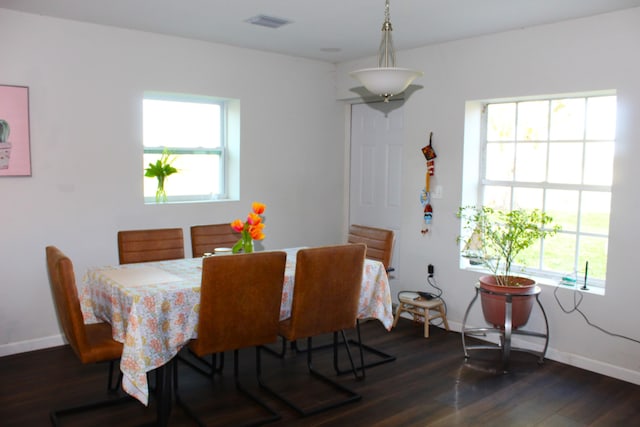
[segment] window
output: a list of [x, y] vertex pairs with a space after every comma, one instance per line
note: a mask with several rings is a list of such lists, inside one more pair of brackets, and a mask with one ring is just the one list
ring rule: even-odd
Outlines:
[[562, 231], [526, 251], [521, 260], [530, 274], [558, 278], [571, 273], [582, 279], [588, 262], [589, 285], [603, 286], [606, 277], [607, 253], [616, 123], [616, 95], [599, 95], [595, 96], [567, 97], [489, 103], [482, 106], [482, 115], [479, 154], [483, 157], [477, 169], [479, 176], [476, 198], [484, 205], [507, 210], [519, 208], [543, 210], [554, 218], [554, 222], [562, 226]]
[[[143, 105], [143, 168], [158, 160], [162, 154], [163, 150], [167, 149], [175, 159], [172, 164], [179, 172], [169, 176], [165, 184], [168, 202], [201, 201], [224, 199], [229, 198], [231, 177], [230, 173], [234, 168], [230, 166], [228, 161], [235, 145], [230, 142], [229, 135], [238, 134], [230, 130], [229, 116], [233, 109], [230, 101], [206, 97], [162, 94], [145, 94]], [[155, 203], [157, 179], [144, 177], [144, 198], [146, 203]]]

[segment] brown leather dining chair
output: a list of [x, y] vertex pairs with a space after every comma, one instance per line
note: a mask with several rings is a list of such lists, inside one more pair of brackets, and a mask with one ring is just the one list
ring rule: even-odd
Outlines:
[[[394, 271], [391, 265], [394, 243], [395, 243], [395, 235], [393, 230], [366, 226], [356, 224], [352, 224], [349, 229], [348, 238], [348, 243], [363, 243], [367, 245], [366, 258], [373, 260], [380, 261], [383, 265], [387, 273]], [[395, 356], [363, 343], [351, 340], [352, 344], [359, 345], [366, 351], [375, 355], [375, 360], [366, 363], [364, 367], [369, 368], [397, 360]], [[349, 371], [341, 371], [343, 374]], [[358, 328], [360, 321], [358, 320]]]
[[[190, 231], [192, 254], [193, 258], [201, 257], [206, 253], [214, 253], [216, 248], [227, 247], [231, 247], [237, 242], [240, 237], [240, 233], [234, 231], [228, 222], [219, 224], [199, 225], [190, 226]], [[190, 357], [186, 354], [182, 353], [180, 357], [182, 361], [202, 374], [209, 376], [222, 371], [224, 367], [224, 353], [218, 354], [212, 354], [210, 361], [203, 358], [194, 357]], [[193, 351], [188, 352], [193, 356]]]
[[[118, 231], [118, 241], [119, 263], [124, 264], [171, 260], [184, 258], [184, 240], [182, 228], [167, 228], [163, 229], [151, 229]], [[219, 359], [213, 354], [210, 361], [180, 353], [178, 357], [197, 371], [209, 377], [223, 369], [224, 365], [224, 354]], [[162, 371], [164, 376], [164, 368]]]
[[[112, 386], [112, 381], [114, 362], [120, 359], [124, 345], [112, 339], [112, 329], [110, 324], [104, 322], [91, 324], [85, 324], [83, 319], [77, 290], [74, 270], [72, 262], [64, 253], [54, 246], [46, 246], [46, 256], [49, 279], [57, 315], [65, 337], [75, 354], [83, 364], [103, 362], [110, 362], [108, 389], [111, 393], [116, 392]], [[111, 398], [106, 400], [54, 411], [50, 413], [51, 420], [54, 426], [59, 425], [59, 417], [115, 404], [124, 401], [134, 401], [127, 396], [122, 398]]]
[[[256, 421], [254, 425], [279, 419], [280, 415], [262, 400], [244, 387], [239, 380], [238, 358], [240, 349], [256, 346], [256, 363], [258, 367], [259, 355], [258, 346], [276, 341], [278, 337], [279, 318], [286, 261], [286, 252], [274, 251], [203, 258], [203, 264], [199, 314], [197, 330], [199, 337], [189, 342], [189, 348], [199, 357], [211, 354], [234, 350], [234, 382], [237, 390], [265, 409], [269, 414], [267, 418]], [[176, 392], [176, 402], [202, 426], [203, 423], [179, 393], [179, 386]]]
[[363, 243], [367, 245], [366, 258], [379, 261], [382, 263], [387, 272], [393, 271], [391, 264], [394, 242], [395, 244], [395, 236], [393, 230], [379, 228], [353, 224], [349, 227], [348, 239], [348, 243]]
[[122, 264], [179, 259], [184, 258], [184, 241], [182, 228], [168, 228], [164, 229], [128, 230], [118, 232], [118, 243], [119, 263]]
[[206, 253], [214, 253], [215, 248], [226, 247], [232, 247], [240, 238], [240, 233], [234, 231], [228, 222], [222, 224], [215, 224], [191, 226], [190, 231], [192, 254], [193, 257], [201, 257]]
[[[319, 335], [333, 333], [334, 367], [337, 371], [338, 343], [338, 332], [340, 332], [350, 360], [353, 374], [357, 379], [364, 378], [358, 375], [344, 330], [354, 328], [356, 323], [366, 247], [363, 243], [300, 249], [297, 254], [293, 299], [290, 318], [280, 322], [279, 334], [285, 339], [292, 343], [300, 339], [307, 338], [307, 367], [311, 376], [327, 384], [344, 397], [330, 399], [324, 403], [304, 408], [267, 384], [259, 374], [259, 383], [263, 388], [292, 408], [303, 417], [360, 400], [361, 396], [349, 388], [331, 379], [314, 368], [312, 358], [313, 351], [312, 338]], [[362, 364], [362, 351], [360, 357]]]

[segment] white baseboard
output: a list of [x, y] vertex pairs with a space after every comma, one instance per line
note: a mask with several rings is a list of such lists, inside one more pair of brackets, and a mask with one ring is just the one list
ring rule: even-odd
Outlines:
[[[617, 366], [596, 360], [573, 354], [559, 351], [553, 348], [549, 347], [545, 357], [548, 359], [593, 372], [635, 384], [640, 386], [640, 372]], [[514, 337], [513, 345], [533, 349], [538, 351], [542, 351], [542, 345], [539, 346]], [[462, 323], [449, 321], [450, 329], [460, 333], [462, 328]], [[491, 339], [487, 339], [487, 341], [496, 342]], [[480, 336], [474, 338], [482, 339]]]
[[0, 345], [0, 357], [15, 354], [36, 350], [58, 346], [66, 344], [61, 335], [55, 335], [47, 337], [24, 341]]
[[[640, 372], [617, 366], [569, 353], [558, 351], [550, 347], [547, 351], [546, 358], [562, 363], [635, 384], [640, 386]], [[0, 357], [15, 354], [57, 346], [66, 344], [61, 335], [55, 335], [48, 337], [8, 344], [0, 345]], [[461, 332], [461, 323], [449, 321], [450, 329], [457, 332]], [[514, 343], [524, 347], [519, 341], [517, 343], [514, 336]]]
[[576, 367], [611, 377], [638, 385], [640, 385], [640, 372], [583, 357], [575, 354], [559, 352], [553, 349], [549, 349], [547, 352], [547, 358]]

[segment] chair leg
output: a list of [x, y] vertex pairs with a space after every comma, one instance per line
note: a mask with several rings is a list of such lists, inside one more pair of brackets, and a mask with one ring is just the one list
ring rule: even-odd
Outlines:
[[[358, 318], [356, 325], [357, 341], [353, 339], [348, 340], [349, 344], [357, 346], [361, 351], [366, 351], [377, 356], [378, 359], [364, 364], [364, 357], [361, 357], [361, 365], [356, 369], [363, 370], [377, 366], [387, 363], [392, 362], [396, 360], [396, 356], [387, 353], [366, 344], [362, 343], [360, 331], [360, 322]], [[337, 366], [336, 371], [338, 375], [342, 375], [350, 373], [351, 369], [342, 369]], [[314, 347], [314, 350], [323, 348], [327, 348], [333, 344], [325, 344], [320, 346]], [[299, 352], [306, 352], [308, 349], [298, 349]]]
[[[284, 394], [277, 392], [265, 383], [262, 377], [262, 370], [260, 365], [257, 367], [258, 379], [260, 386], [273, 396], [280, 400], [293, 409], [302, 416], [308, 416], [322, 412], [351, 403], [361, 400], [362, 396], [349, 388], [342, 385], [332, 380], [319, 372], [313, 367], [312, 354], [313, 352], [312, 339], [310, 336], [307, 340], [307, 364], [308, 370], [312, 377], [316, 378], [347, 396], [347, 397], [341, 400], [332, 402], [307, 409], [303, 408], [284, 396]], [[334, 337], [337, 342], [337, 334]]]
[[[356, 326], [358, 338], [357, 342], [352, 339], [349, 340], [350, 344], [359, 346], [361, 350], [364, 350], [377, 356], [378, 358], [377, 360], [364, 364], [364, 361], [361, 369], [369, 368], [381, 365], [387, 363], [392, 362], [396, 360], [396, 356], [389, 354], [378, 349], [363, 343], [360, 336], [360, 321], [361, 320], [357, 319]], [[348, 369], [347, 371], [340, 371], [339, 374], [349, 373]]]
[[[283, 359], [286, 354], [286, 347], [287, 341], [284, 337], [280, 337], [282, 341], [282, 345], [280, 351], [277, 351], [270, 347], [265, 345], [260, 347], [271, 354], [281, 359]], [[291, 346], [292, 350], [296, 351], [298, 350], [295, 342], [291, 342]]]
[[188, 347], [187, 349], [189, 356], [187, 357], [181, 354], [178, 355], [178, 359], [186, 364], [193, 369], [205, 376], [212, 377], [216, 374], [222, 373], [224, 366], [224, 353], [219, 353], [219, 359], [217, 354], [211, 354], [211, 362], [194, 354]]
[[[239, 380], [238, 357], [238, 350], [234, 350], [234, 381], [237, 390], [262, 407], [270, 414], [270, 416], [254, 422], [250, 425], [259, 425], [270, 422], [273, 422], [281, 419], [281, 415], [268, 405], [256, 395], [250, 392], [241, 384]], [[260, 347], [255, 347], [256, 357], [256, 370], [261, 364], [260, 351]]]
[[[391, 355], [380, 350], [363, 343], [361, 338], [360, 323], [357, 319], [356, 326], [357, 341], [353, 339], [349, 339], [348, 342], [350, 345], [354, 345], [358, 347], [360, 351], [360, 365], [355, 369], [361, 370], [363, 378], [366, 369], [388, 363], [396, 360], [396, 356]], [[363, 354], [365, 350], [376, 355], [378, 359], [371, 362], [365, 363]], [[335, 367], [337, 375], [343, 375], [352, 372], [352, 369], [341, 369], [336, 363]]]
[[[340, 330], [351, 366], [351, 370], [341, 370], [339, 366], [338, 347], [339, 349], [337, 332], [334, 332], [333, 342], [334, 359], [333, 357], [335, 371], [338, 376], [345, 373], [352, 372], [357, 380], [361, 380], [365, 378], [366, 374], [365, 372], [366, 366], [364, 362], [363, 346], [359, 344], [360, 366], [356, 368], [349, 345], [350, 341], [346, 337], [344, 330]], [[357, 328], [358, 343], [361, 343], [361, 338], [359, 324]], [[359, 376], [357, 372], [359, 370], [362, 372]]]
[[[60, 418], [70, 415], [107, 407], [129, 402], [130, 403], [137, 402], [134, 398], [128, 395], [124, 395], [122, 396], [109, 398], [104, 400], [91, 402], [86, 404], [60, 409], [54, 410], [50, 412], [50, 418], [53, 426], [60, 426]], [[109, 368], [109, 375], [107, 387], [108, 393], [113, 395], [118, 392], [122, 377], [122, 373], [119, 372], [117, 381], [114, 387], [113, 383], [113, 374], [115, 361], [110, 361]]]
[[116, 398], [106, 399], [108, 400], [98, 401], [87, 404], [56, 410], [50, 412], [50, 418], [53, 426], [60, 426], [60, 418], [69, 415], [85, 412], [92, 410], [116, 405], [128, 402], [132, 404], [136, 400], [129, 395]]
[[116, 381], [115, 385], [113, 385], [113, 374], [115, 363], [117, 361], [110, 361], [109, 364], [108, 384], [107, 387], [108, 392], [113, 393], [118, 391], [122, 382], [123, 375], [121, 371], [119, 369], [118, 372], [118, 377]]
[[[267, 417], [245, 423], [244, 426], [256, 426], [261, 425], [281, 419], [281, 415], [273, 409], [266, 403], [256, 395], [248, 391], [239, 381], [239, 350], [234, 350], [234, 382], [237, 391], [263, 408], [270, 414]], [[178, 391], [177, 386], [175, 389], [176, 403], [193, 419], [201, 426], [205, 425], [203, 422], [193, 409], [183, 400]], [[260, 347], [256, 347], [256, 362], [257, 370], [260, 365]]]

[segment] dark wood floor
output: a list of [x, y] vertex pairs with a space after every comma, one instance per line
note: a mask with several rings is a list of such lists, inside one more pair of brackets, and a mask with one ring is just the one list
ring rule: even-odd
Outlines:
[[[460, 335], [433, 327], [430, 339], [422, 338], [422, 328], [403, 318], [396, 329], [388, 334], [376, 320], [361, 325], [366, 342], [396, 355], [397, 361], [369, 369], [365, 381], [356, 381], [349, 375], [338, 376], [338, 381], [361, 393], [362, 401], [304, 419], [260, 390], [253, 375], [254, 352], [244, 351], [241, 358], [242, 380], [247, 387], [264, 398], [282, 414], [282, 420], [270, 425], [277, 426], [606, 426], [640, 426], [640, 386], [635, 385], [550, 361], [538, 365], [533, 355], [514, 353], [510, 373], [501, 374], [496, 352], [475, 352], [467, 362], [463, 358]], [[103, 398], [105, 394], [107, 365], [81, 365], [67, 346], [0, 358], [0, 426], [49, 426], [48, 410]], [[262, 413], [234, 393], [231, 354], [227, 354], [225, 373], [214, 386], [201, 375], [181, 364], [179, 369], [181, 396], [196, 406], [209, 425], [235, 425]], [[315, 398], [330, 391], [306, 380], [305, 357], [299, 354], [282, 360], [264, 354], [265, 378], [275, 387], [284, 387], [303, 404], [313, 404]], [[64, 426], [123, 426], [136, 425], [155, 420], [154, 400], [148, 408], [135, 402], [64, 419]], [[329, 350], [321, 350], [314, 358], [314, 365], [321, 371], [333, 374]], [[172, 427], [197, 425], [178, 407], [174, 406], [170, 418]]]

